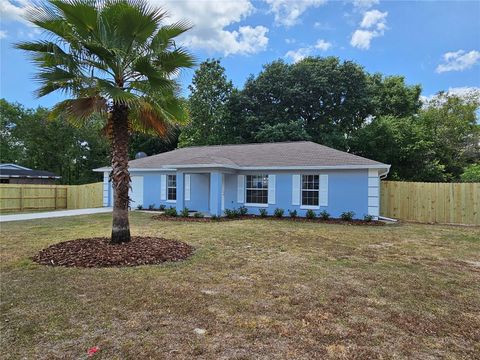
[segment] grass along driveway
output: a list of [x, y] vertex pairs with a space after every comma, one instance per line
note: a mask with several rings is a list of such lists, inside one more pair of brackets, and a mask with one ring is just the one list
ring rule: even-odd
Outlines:
[[[407, 224], [379, 227], [332, 225], [254, 220], [213, 223], [190, 223], [153, 221], [150, 214], [135, 212], [130, 216], [134, 235], [157, 235], [185, 241], [196, 247], [196, 254], [186, 262], [156, 266], [97, 269], [55, 268], [36, 265], [29, 260], [38, 250], [56, 242], [83, 237], [108, 236], [111, 219], [109, 214], [1, 224], [1, 358], [70, 359], [86, 358], [87, 349], [99, 345], [95, 359], [301, 359], [324, 358], [473, 358], [480, 353], [480, 228]], [[206, 329], [205, 335], [197, 334], [194, 329]]]

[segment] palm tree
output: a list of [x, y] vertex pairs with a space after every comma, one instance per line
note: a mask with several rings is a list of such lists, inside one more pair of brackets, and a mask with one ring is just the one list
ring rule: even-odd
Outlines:
[[194, 65], [193, 57], [184, 49], [176, 45], [175, 38], [189, 29], [189, 25], [182, 21], [168, 25], [164, 24], [166, 13], [160, 9], [151, 7], [145, 0], [49, 0], [41, 6], [30, 8], [26, 19], [46, 32], [48, 40], [17, 43], [16, 48], [27, 51], [38, 68], [37, 80], [41, 83], [36, 95], [40, 97], [58, 91], [68, 94], [71, 98], [56, 105], [51, 113], [55, 116], [62, 115], [78, 124], [89, 121], [100, 114], [105, 122], [105, 130], [111, 141], [112, 168], [111, 177], [115, 194], [111, 240], [114, 244], [130, 241], [130, 232], [128, 216], [130, 177], [128, 169], [128, 147], [130, 130], [154, 131], [161, 136], [167, 136], [172, 126], [185, 120], [187, 115], [182, 102], [178, 97], [179, 87], [175, 80], [182, 68], [188, 68]]

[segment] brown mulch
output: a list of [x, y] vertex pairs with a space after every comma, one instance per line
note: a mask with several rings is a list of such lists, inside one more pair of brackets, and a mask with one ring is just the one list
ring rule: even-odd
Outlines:
[[50, 246], [42, 250], [31, 259], [37, 263], [52, 266], [81, 267], [109, 267], [134, 266], [152, 264], [160, 264], [169, 261], [174, 262], [184, 260], [193, 254], [194, 248], [186, 243], [178, 241], [155, 237], [132, 237], [130, 242], [121, 244], [111, 244], [109, 238], [100, 238], [93, 238], [79, 239], [58, 243]]
[[384, 222], [375, 220], [370, 221], [360, 220], [345, 221], [341, 219], [334, 219], [324, 220], [320, 218], [309, 219], [304, 217], [300, 217], [292, 218], [287, 216], [279, 218], [274, 216], [263, 217], [256, 215], [246, 215], [235, 218], [219, 217], [215, 218], [205, 217], [201, 218], [189, 217], [183, 217], [179, 216], [175, 217], [163, 214], [151, 216], [153, 220], [187, 222], [220, 222], [240, 220], [259, 219], [279, 221], [290, 221], [312, 223], [337, 224], [344, 225], [357, 225], [380, 226], [386, 225]]

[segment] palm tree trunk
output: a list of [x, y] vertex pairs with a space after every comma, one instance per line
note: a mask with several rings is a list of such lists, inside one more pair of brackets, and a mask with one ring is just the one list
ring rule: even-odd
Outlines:
[[128, 109], [126, 105], [115, 103], [112, 110], [112, 164], [112, 173], [111, 177], [115, 194], [114, 199], [113, 216], [111, 242], [117, 244], [130, 241], [130, 232], [128, 215], [129, 199], [130, 175], [128, 169], [128, 143], [129, 139], [128, 118]]

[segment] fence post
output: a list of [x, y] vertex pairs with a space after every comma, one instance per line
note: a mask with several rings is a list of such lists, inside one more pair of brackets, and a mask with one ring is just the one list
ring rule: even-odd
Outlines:
[[20, 211], [23, 211], [23, 205], [24, 191], [24, 187], [21, 186], [20, 189]]
[[54, 193], [54, 208], [56, 211], [57, 207], [57, 188], [58, 190], [57, 186], [55, 186]]

